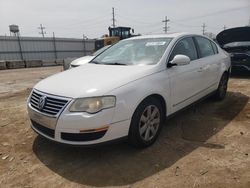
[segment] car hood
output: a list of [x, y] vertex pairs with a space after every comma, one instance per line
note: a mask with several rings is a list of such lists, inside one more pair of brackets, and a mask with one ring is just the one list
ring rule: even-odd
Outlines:
[[95, 56], [85, 56], [80, 58], [79, 58], [72, 61], [71, 64], [71, 65], [75, 66], [79, 66], [90, 62]]
[[233, 28], [225, 30], [219, 33], [216, 37], [217, 40], [221, 47], [225, 47], [223, 46], [230, 43], [237, 42], [250, 41], [250, 27], [236, 27], [238, 28]]
[[151, 65], [142, 66], [138, 66], [108, 65], [89, 64], [85, 64], [85, 65], [66, 71], [58, 73], [43, 80], [36, 84], [34, 88], [42, 92], [55, 95], [74, 98], [95, 96], [99, 96], [103, 95], [108, 94], [108, 92], [124, 85], [135, 80], [151, 74], [156, 72], [156, 67]]

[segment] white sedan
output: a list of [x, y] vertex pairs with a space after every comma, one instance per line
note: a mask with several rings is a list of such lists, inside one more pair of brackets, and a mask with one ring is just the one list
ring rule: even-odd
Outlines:
[[204, 97], [213, 94], [215, 98], [221, 100], [226, 96], [227, 86], [231, 65], [229, 56], [213, 41], [203, 36], [191, 34], [176, 33], [163, 35], [141, 36], [123, 40], [112, 46], [86, 65], [57, 74], [43, 80], [36, 84], [31, 93], [28, 100], [28, 110], [34, 131], [47, 138], [61, 143], [77, 145], [93, 145], [123, 138], [127, 138], [132, 145], [139, 147], [146, 147], [154, 143], [158, 136], [165, 118]]

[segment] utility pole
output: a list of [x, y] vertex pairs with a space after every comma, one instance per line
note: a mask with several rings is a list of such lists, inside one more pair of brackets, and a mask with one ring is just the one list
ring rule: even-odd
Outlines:
[[202, 32], [204, 36], [205, 34], [206, 29], [205, 28], [207, 27], [204, 22], [203, 25], [201, 26], [202, 28]]
[[45, 27], [42, 26], [42, 24], [39, 25], [41, 26], [37, 28], [41, 30], [42, 31], [38, 33], [41, 34], [43, 37], [43, 39], [46, 33], [45, 31]]
[[226, 30], [227, 28], [225, 24], [223, 27], [223, 30]]
[[115, 17], [115, 11], [113, 6], [112, 8], [112, 27], [115, 28], [116, 27], [115, 24], [115, 20], [116, 22]]
[[165, 20], [161, 21], [164, 23], [165, 23], [165, 27], [163, 27], [163, 31], [166, 33], [167, 33], [169, 28], [168, 23], [169, 22], [171, 21], [168, 19], [167, 20], [167, 16], [165, 16]]

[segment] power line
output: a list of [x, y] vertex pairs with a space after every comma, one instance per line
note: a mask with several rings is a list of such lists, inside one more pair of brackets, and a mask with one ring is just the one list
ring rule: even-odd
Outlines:
[[170, 20], [166, 18], [168, 17], [166, 16], [165, 15], [165, 20], [161, 21], [164, 23], [165, 23], [165, 27], [163, 27], [163, 30], [166, 34], [169, 28], [168, 23], [169, 21], [170, 23]]
[[175, 21], [190, 21], [199, 19], [207, 17], [212, 17], [220, 14], [224, 14], [229, 12], [238, 11], [245, 9], [249, 9], [250, 7], [250, 5], [247, 6], [239, 7], [228, 9], [222, 10], [207, 14], [201, 15], [197, 15], [193, 17], [186, 18], [177, 20]]
[[200, 26], [196, 25], [184, 24], [180, 22], [174, 21], [171, 20], [171, 24], [178, 25], [184, 27], [196, 28], [200, 28]]
[[202, 32], [204, 36], [205, 34], [206, 29], [205, 28], [207, 27], [204, 22], [203, 25], [201, 26], [202, 28]]
[[158, 25], [162, 22], [146, 22], [139, 20], [129, 17], [126, 15], [126, 16], [116, 13], [116, 17], [117, 16], [123, 20], [124, 22], [124, 20], [128, 22], [129, 23], [133, 22], [134, 23], [141, 25], [149, 26], [150, 25], [154, 25], [158, 24]]
[[41, 34], [43, 37], [43, 39], [46, 33], [45, 31], [45, 27], [42, 26], [42, 24], [39, 25], [41, 26], [37, 28], [41, 30], [42, 31], [38, 33]]
[[115, 20], [116, 22], [115, 17], [115, 11], [113, 6], [112, 8], [112, 27], [115, 28]]

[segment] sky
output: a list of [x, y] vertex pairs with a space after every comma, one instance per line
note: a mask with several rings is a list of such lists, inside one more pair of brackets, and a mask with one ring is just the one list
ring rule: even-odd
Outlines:
[[84, 35], [90, 38], [98, 38], [108, 33], [108, 28], [112, 23], [112, 6], [115, 10], [116, 26], [128, 26], [134, 28], [135, 33], [146, 34], [150, 34], [163, 33], [164, 23], [161, 21], [167, 16], [170, 21], [168, 22], [169, 28], [169, 32], [190, 32], [200, 34], [202, 33], [202, 24], [206, 23], [206, 32], [211, 32], [216, 34], [223, 30], [224, 25], [228, 28], [250, 25], [250, 0], [97, 0], [14, 0], [0, 0], [0, 35], [9, 35], [9, 24], [15, 24], [19, 26], [21, 36], [41, 36], [38, 28], [42, 23], [47, 34], [44, 35], [51, 38], [53, 31], [57, 37], [80, 38]]

